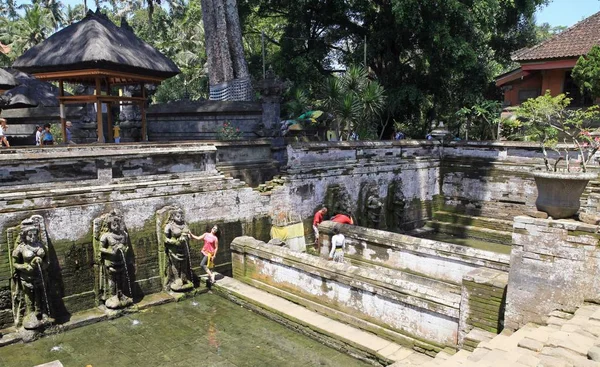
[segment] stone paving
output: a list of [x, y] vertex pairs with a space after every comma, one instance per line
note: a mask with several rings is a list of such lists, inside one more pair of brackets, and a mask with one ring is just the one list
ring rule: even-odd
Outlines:
[[[462, 350], [452, 356], [442, 352], [437, 355], [435, 359], [423, 365], [423, 367], [494, 367], [499, 366], [522, 367], [600, 367], [600, 305], [586, 305], [581, 307], [573, 314], [557, 311], [552, 312], [546, 326], [540, 326], [533, 324], [528, 324], [512, 334], [505, 331], [489, 341], [480, 343], [473, 352]], [[393, 364], [392, 367], [401, 367], [401, 364]]]

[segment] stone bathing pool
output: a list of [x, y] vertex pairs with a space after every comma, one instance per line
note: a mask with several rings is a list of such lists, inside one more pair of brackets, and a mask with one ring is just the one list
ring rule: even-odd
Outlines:
[[183, 301], [150, 308], [145, 311], [108, 321], [101, 322], [43, 338], [31, 343], [10, 345], [2, 348], [0, 355], [0, 367], [27, 367], [58, 360], [66, 367], [75, 366], [111, 367], [124, 366], [215, 366], [224, 367], [247, 366], [332, 366], [356, 367], [368, 365], [252, 312], [215, 294], [205, 294]]

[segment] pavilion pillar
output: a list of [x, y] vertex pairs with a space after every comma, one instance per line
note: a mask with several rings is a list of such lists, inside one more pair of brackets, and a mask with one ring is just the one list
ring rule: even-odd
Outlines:
[[97, 128], [98, 142], [103, 143], [105, 142], [103, 130], [102, 107], [102, 103], [100, 99], [101, 97], [101, 82], [100, 78], [96, 77], [95, 79], [96, 89], [95, 93], [96, 93], [97, 120]]
[[[59, 109], [61, 125], [61, 129], [64, 143], [67, 144], [69, 143], [67, 139], [66, 128], [66, 117], [65, 106], [64, 102], [62, 98], [59, 98]], [[60, 97], [64, 97], [64, 87], [63, 80], [59, 80], [59, 95]]]
[[146, 141], [148, 140], [147, 131], [147, 125], [145, 108], [146, 100], [146, 96], [145, 87], [143, 83], [141, 85], [142, 96], [143, 100], [140, 105], [141, 112], [142, 126], [141, 131], [142, 129], [142, 137], [141, 141]]
[[[112, 106], [112, 102], [107, 102], [107, 113], [108, 135], [108, 142], [114, 142], [113, 129], [113, 125]], [[107, 86], [107, 95], [110, 96], [111, 94], [111, 88], [109, 80], [107, 78], [106, 82]]]

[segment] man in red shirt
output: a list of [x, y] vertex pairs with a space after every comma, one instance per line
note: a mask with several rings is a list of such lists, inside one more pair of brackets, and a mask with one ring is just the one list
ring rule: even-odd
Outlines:
[[352, 217], [344, 214], [338, 214], [331, 218], [331, 221], [338, 223], [344, 224], [348, 224], [353, 225], [354, 223]]
[[324, 215], [328, 212], [327, 208], [323, 206], [322, 208], [315, 213], [313, 221], [313, 229], [315, 236], [315, 243], [317, 246], [318, 249], [319, 247], [319, 236], [318, 225], [322, 222], [324, 221]]

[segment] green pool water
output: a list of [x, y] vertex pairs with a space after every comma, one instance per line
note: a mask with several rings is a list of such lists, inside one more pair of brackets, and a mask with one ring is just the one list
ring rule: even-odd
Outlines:
[[368, 365], [252, 312], [215, 294], [204, 294], [182, 302], [153, 307], [143, 312], [87, 326], [56, 335], [46, 337], [32, 343], [12, 345], [0, 348], [0, 367], [28, 367], [59, 359], [65, 367], [90, 365], [94, 367], [175, 366], [216, 366], [223, 367], [246, 366], [315, 366], [348, 367]]

